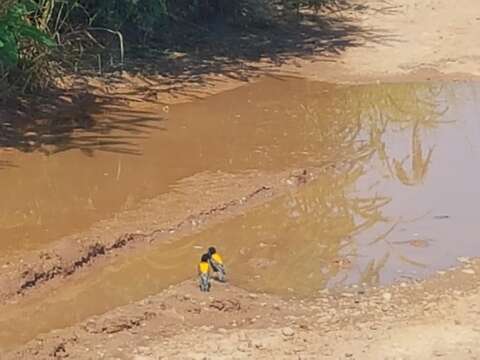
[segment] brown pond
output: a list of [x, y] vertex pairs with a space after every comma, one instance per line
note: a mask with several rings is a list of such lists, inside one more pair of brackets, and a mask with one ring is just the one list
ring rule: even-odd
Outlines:
[[[64, 236], [84, 230], [99, 220], [109, 218], [119, 211], [133, 209], [145, 200], [170, 191], [177, 181], [201, 172], [220, 170], [234, 172], [251, 169], [276, 170], [289, 167], [319, 155], [325, 144], [317, 139], [315, 125], [305, 122], [300, 104], [305, 101], [315, 101], [319, 108], [332, 107], [336, 88], [330, 85], [312, 84], [296, 80], [285, 81], [267, 80], [261, 84], [239, 89], [190, 105], [177, 106], [167, 113], [162, 106], [151, 104], [136, 104], [133, 109], [105, 103], [103, 107], [96, 106], [89, 115], [98, 123], [88, 130], [79, 130], [67, 139], [62, 138], [46, 147], [54, 155], [46, 155], [42, 152], [24, 153], [10, 151], [0, 152], [0, 164], [9, 164], [0, 168], [0, 196], [2, 203], [0, 210], [0, 251], [5, 255], [28, 249], [39, 248]], [[38, 143], [52, 135], [47, 132], [38, 135]], [[306, 126], [298, 126], [301, 121]]]
[[480, 200], [480, 125], [477, 118], [480, 113], [475, 84], [411, 84], [336, 86], [293, 79], [267, 79], [258, 83], [187, 105], [179, 106], [159, 115], [166, 119], [159, 123], [164, 129], [149, 129], [141, 139], [134, 140], [139, 156], [97, 149], [90, 157], [75, 149], [50, 156], [17, 154], [9, 159], [18, 167], [2, 169], [4, 201], [0, 223], [6, 234], [1, 240], [6, 252], [38, 247], [63, 235], [78, 231], [123, 209], [139, 206], [140, 201], [167, 191], [180, 179], [209, 169], [236, 172], [250, 169], [279, 170], [300, 164], [315, 165], [324, 160], [342, 160], [344, 164], [301, 189], [204, 231], [132, 256], [125, 255], [94, 273], [86, 273], [45, 297], [32, 296], [17, 304], [0, 308], [0, 345], [9, 346], [23, 342], [42, 332], [72, 324], [89, 316], [144, 297], [192, 276], [197, 259], [205, 247], [214, 243], [225, 256], [231, 282], [252, 290], [308, 296], [328, 286], [356, 283], [383, 284], [391, 281], [425, 276], [440, 268], [451, 266], [459, 256], [480, 254], [477, 206]]

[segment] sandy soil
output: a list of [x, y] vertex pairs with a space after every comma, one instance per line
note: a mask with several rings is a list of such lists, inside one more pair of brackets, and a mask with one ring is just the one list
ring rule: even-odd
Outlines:
[[[350, 289], [334, 294], [322, 293], [312, 299], [285, 299], [263, 294], [249, 294], [231, 284], [216, 284], [208, 296], [198, 292], [193, 282], [184, 283], [137, 303], [120, 308], [72, 327], [42, 336], [6, 355], [2, 359], [195, 359], [291, 358], [296, 359], [426, 359], [433, 358], [458, 359], [480, 359], [480, 293], [478, 289], [480, 264], [463, 258], [464, 267], [421, 283], [405, 283], [382, 289]], [[366, 31], [350, 35], [357, 38], [356, 46], [347, 47], [343, 53], [290, 59], [279, 67], [266, 61], [257, 63], [255, 76], [265, 72], [304, 76], [311, 79], [344, 82], [429, 80], [434, 79], [475, 79], [480, 76], [480, 49], [475, 45], [480, 37], [480, 3], [467, 0], [407, 0], [375, 1], [357, 1], [366, 6], [362, 11], [345, 10], [338, 14]], [[114, 253], [160, 241], [163, 233], [199, 231], [197, 224], [223, 220], [271, 198], [307, 181], [299, 169], [279, 174], [254, 174], [241, 178], [219, 177], [215, 189], [195, 189], [196, 207], [187, 206], [192, 194], [187, 193], [177, 198], [157, 199], [136, 214], [126, 213], [115, 219], [116, 225], [109, 222], [108, 232], [104, 223], [86, 233], [62, 240], [52, 248], [13, 259], [3, 268], [0, 280], [2, 301], [13, 301], [45, 286], [58, 287], [78, 270], [94, 271], [94, 264]], [[203, 96], [241, 85], [241, 81], [221, 81], [217, 74], [204, 82], [201, 92], [193, 86], [186, 96], [162, 95], [163, 85], [158, 85], [156, 101], [173, 102], [189, 100], [188, 94]], [[109, 88], [111, 94], [122, 95], [122, 88], [150, 84], [157, 80], [126, 75], [126, 84]], [[177, 211], [157, 215], [167, 202], [175, 202]], [[148, 221], [154, 213], [158, 223], [153, 224]], [[232, 183], [238, 184], [234, 193], [229, 190]], [[314, 177], [319, 168], [308, 171]]]
[[384, 289], [355, 287], [333, 292], [323, 291], [313, 298], [303, 299], [286, 299], [264, 294], [248, 293], [230, 284], [214, 283], [211, 293], [200, 293], [193, 281], [183, 283], [136, 303], [122, 307], [72, 327], [41, 336], [1, 359], [130, 359], [143, 360], [166, 359], [342, 359], [428, 359], [433, 358], [456, 359], [478, 359], [480, 355], [480, 293], [478, 287], [480, 262], [464, 258], [462, 267], [444, 272], [425, 282], [400, 283]]
[[470, 79], [480, 77], [480, 49], [474, 46], [480, 35], [480, 18], [478, 10], [479, 4], [468, 0], [462, 0], [452, 3], [445, 0], [395, 0], [361, 1], [357, 2], [366, 6], [365, 10], [351, 14], [370, 33], [364, 37], [361, 46], [348, 47], [338, 62], [327, 64], [327, 72], [317, 63], [301, 62], [299, 73], [321, 80], [334, 81], [395, 81], [449, 79]]

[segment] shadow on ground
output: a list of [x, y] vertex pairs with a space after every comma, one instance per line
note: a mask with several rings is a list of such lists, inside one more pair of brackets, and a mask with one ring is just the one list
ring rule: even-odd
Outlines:
[[[229, 27], [221, 23], [215, 23], [202, 26], [196, 25], [190, 29], [176, 32], [174, 38], [165, 37], [161, 39], [163, 49], [152, 49], [152, 47], [140, 47], [130, 48], [127, 52], [127, 64], [123, 67], [129, 75], [143, 76], [143, 83], [138, 82], [131, 92], [124, 95], [140, 96], [144, 100], [156, 99], [158, 93], [165, 91], [183, 96], [195, 97], [195, 93], [187, 90], [193, 86], [200, 87], [213, 77], [221, 75], [226, 82], [232, 79], [245, 81], [253, 77], [266, 74], [273, 66], [277, 67], [294, 59], [302, 59], [319, 61], [334, 62], [336, 57], [349, 48], [360, 46], [370, 43], [388, 44], [399, 41], [396, 36], [382, 29], [369, 29], [362, 26], [354, 16], [366, 11], [394, 13], [399, 9], [393, 6], [371, 9], [364, 5], [353, 5], [346, 2], [322, 14], [306, 13], [302, 17], [279, 22], [264, 28], [249, 28], [241, 29]], [[107, 68], [103, 72], [113, 84], [125, 82], [125, 77], [113, 67]]]

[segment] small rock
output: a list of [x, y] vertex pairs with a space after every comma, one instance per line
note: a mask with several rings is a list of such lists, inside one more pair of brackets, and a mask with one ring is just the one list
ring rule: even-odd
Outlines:
[[137, 348], [137, 350], [139, 355], [147, 355], [147, 356], [152, 354], [152, 349], [148, 347], [142, 346], [141, 346]]
[[253, 299], [257, 299], [258, 297], [259, 296], [253, 293], [251, 293], [247, 296], [249, 296], [249, 298]]
[[462, 263], [470, 263], [470, 259], [467, 257], [458, 257], [457, 260], [458, 261]]
[[266, 344], [263, 341], [259, 340], [254, 340], [252, 343], [255, 348], [258, 349], [264, 349], [266, 348]]
[[392, 299], [392, 294], [388, 292], [384, 292], [382, 296], [384, 300], [388, 302], [389, 301]]
[[434, 302], [429, 302], [431, 303], [427, 303], [424, 307], [424, 310], [427, 311], [433, 310], [434, 309], [438, 307], [438, 305]]
[[473, 269], [463, 269], [462, 271], [463, 273], [472, 275], [476, 273], [475, 272]]
[[247, 343], [242, 343], [238, 345], [237, 350], [241, 352], [248, 352], [250, 349]]
[[287, 337], [290, 337], [294, 335], [295, 333], [293, 329], [289, 327], [287, 327], [282, 329], [282, 334]]
[[300, 353], [305, 351], [306, 349], [306, 347], [304, 346], [298, 346], [294, 348], [293, 351], [295, 353]]

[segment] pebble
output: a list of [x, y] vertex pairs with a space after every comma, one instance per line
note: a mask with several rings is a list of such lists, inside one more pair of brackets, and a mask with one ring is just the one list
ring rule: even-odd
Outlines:
[[141, 346], [137, 348], [137, 350], [139, 355], [147, 355], [147, 356], [152, 354], [152, 349], [148, 347], [142, 346]]
[[257, 299], [258, 297], [259, 296], [253, 293], [251, 293], [248, 295], [250, 299]]
[[472, 275], [476, 273], [475, 272], [473, 269], [463, 269], [462, 271], [463, 273]]
[[287, 337], [290, 337], [294, 335], [295, 333], [293, 329], [289, 327], [287, 327], [282, 329], [282, 334]]
[[424, 306], [424, 310], [429, 311], [438, 307], [437, 303], [433, 302], [429, 302], [431, 303], [428, 303]]
[[385, 301], [390, 301], [392, 298], [392, 294], [388, 292], [384, 292], [382, 296]]
[[298, 353], [303, 352], [307, 349], [306, 348], [305, 346], [298, 346], [294, 348], [293, 351], [294, 353]]
[[262, 341], [256, 340], [258, 341], [254, 341], [253, 344], [255, 347], [255, 348], [260, 350], [261, 349], [265, 349], [266, 346], [265, 345]]
[[249, 347], [247, 343], [240, 343], [242, 344], [238, 345], [237, 350], [241, 352], [248, 352], [250, 350]]

